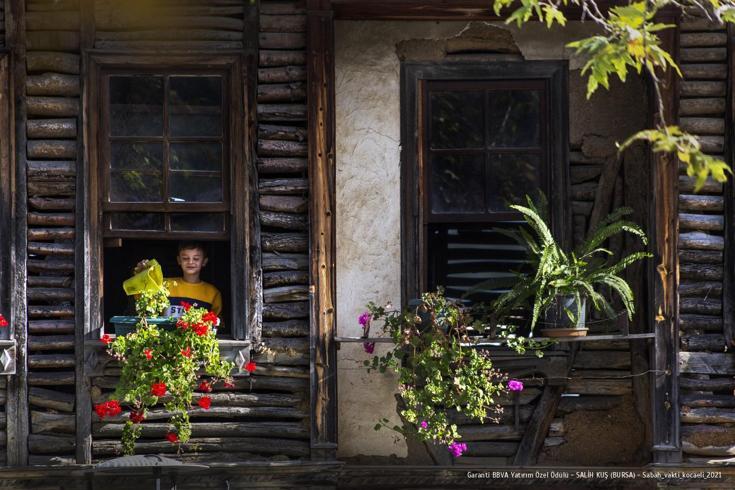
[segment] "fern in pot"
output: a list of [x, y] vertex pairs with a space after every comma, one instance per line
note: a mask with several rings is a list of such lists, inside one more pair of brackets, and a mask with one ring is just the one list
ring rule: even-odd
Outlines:
[[540, 331], [543, 336], [586, 335], [585, 320], [588, 303], [596, 310], [611, 318], [616, 315], [609, 299], [599, 291], [606, 289], [619, 297], [630, 320], [635, 310], [633, 293], [628, 283], [619, 275], [622, 271], [635, 262], [652, 256], [647, 252], [635, 252], [611, 263], [612, 252], [602, 246], [610, 237], [625, 232], [637, 237], [645, 246], [648, 242], [647, 236], [639, 226], [623, 218], [633, 212], [630, 208], [620, 208], [602, 220], [583, 243], [573, 251], [565, 251], [555, 240], [544, 216], [543, 206], [538, 206], [526, 195], [527, 206], [515, 205], [509, 206], [521, 214], [527, 226], [508, 233], [511, 237], [526, 247], [530, 266], [527, 272], [518, 272], [513, 287], [494, 302], [493, 307], [495, 318], [502, 318], [520, 306], [530, 306], [530, 326], [532, 331], [540, 321], [544, 328]]

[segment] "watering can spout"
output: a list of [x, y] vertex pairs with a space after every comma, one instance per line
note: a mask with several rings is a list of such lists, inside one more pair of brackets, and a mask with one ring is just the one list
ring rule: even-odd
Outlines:
[[129, 296], [151, 291], [158, 291], [163, 285], [163, 276], [161, 266], [155, 259], [150, 259], [145, 269], [132, 277], [123, 282], [123, 288], [126, 294]]

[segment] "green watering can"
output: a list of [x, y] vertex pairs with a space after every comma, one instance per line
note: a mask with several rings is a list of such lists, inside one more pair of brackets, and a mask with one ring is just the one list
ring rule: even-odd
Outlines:
[[139, 294], [144, 292], [157, 291], [161, 289], [163, 285], [163, 276], [161, 266], [155, 259], [148, 260], [148, 266], [142, 271], [123, 282], [123, 289], [128, 296]]

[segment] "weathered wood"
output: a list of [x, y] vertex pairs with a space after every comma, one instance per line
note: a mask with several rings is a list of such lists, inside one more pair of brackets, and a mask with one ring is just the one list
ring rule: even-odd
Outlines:
[[32, 225], [51, 226], [74, 226], [75, 222], [73, 213], [42, 213], [28, 212], [28, 223]]
[[593, 206], [593, 202], [585, 201], [572, 201], [572, 210], [573, 214], [578, 215], [582, 215], [589, 216], [592, 210]]
[[95, 44], [95, 48], [113, 50], [145, 50], [168, 51], [178, 50], [180, 51], [203, 50], [213, 51], [224, 50], [239, 50], [243, 49], [243, 43], [239, 41], [209, 41], [199, 40], [177, 41], [106, 41], [98, 40]]
[[680, 388], [685, 389], [699, 391], [726, 391], [731, 392], [735, 387], [735, 381], [732, 377], [705, 379], [697, 379], [681, 376], [679, 379]]
[[309, 315], [309, 304], [306, 302], [295, 302], [291, 303], [283, 303], [265, 304], [263, 307], [263, 320], [287, 320], [299, 318], [307, 318]]
[[270, 227], [288, 230], [306, 230], [308, 227], [307, 216], [302, 214], [282, 213], [267, 211], [261, 211], [259, 214], [261, 224], [265, 227]]
[[290, 122], [301, 122], [306, 121], [306, 106], [302, 104], [259, 104], [257, 108], [258, 117], [260, 121], [269, 122], [267, 121]]
[[582, 350], [576, 353], [574, 364], [574, 368], [583, 369], [626, 369], [630, 367], [630, 356], [628, 352], [618, 351], [597, 351], [591, 352]]
[[298, 102], [303, 101], [306, 97], [306, 87], [305, 83], [299, 82], [293, 82], [285, 84], [259, 84], [257, 94], [257, 100], [259, 103]]
[[307, 147], [306, 143], [296, 141], [270, 140], [259, 139], [257, 149], [259, 156], [270, 157], [306, 157], [308, 147]]
[[78, 52], [80, 48], [80, 40], [79, 33], [72, 31], [48, 30], [44, 31], [31, 31], [27, 32], [27, 42], [28, 48], [34, 51], [57, 51]]
[[288, 213], [305, 213], [308, 209], [308, 201], [305, 197], [284, 195], [262, 195], [259, 199], [260, 209], [264, 211], [268, 211]]
[[264, 363], [257, 366], [255, 372], [256, 375], [282, 377], [287, 377], [307, 379], [309, 378], [309, 369], [307, 365], [297, 366], [284, 366]]
[[28, 181], [28, 196], [44, 196], [48, 197], [53, 196], [73, 196], [76, 192], [75, 181], [61, 181], [57, 182], [41, 181]]
[[243, 37], [241, 32], [207, 29], [156, 29], [152, 30], [118, 31], [106, 31], [100, 30], [96, 31], [96, 39], [102, 41], [154, 41], [199, 40], [222, 41], [242, 41]]
[[27, 146], [28, 158], [63, 159], [76, 158], [76, 142], [73, 140], [28, 140]]
[[41, 454], [56, 454], [73, 452], [75, 445], [74, 437], [69, 436], [58, 436], [35, 434], [30, 434], [28, 437], [28, 445], [30, 453]]
[[693, 298], [681, 298], [680, 303], [680, 313], [687, 313], [709, 315], [719, 315], [722, 311], [722, 301], [713, 299]]
[[74, 333], [74, 320], [31, 320], [28, 325], [28, 330], [30, 334], [57, 334]]
[[721, 264], [723, 261], [723, 251], [683, 250], [679, 250], [679, 258], [681, 263], [715, 264]]
[[[195, 422], [191, 424], [192, 432], [192, 437], [271, 437], [289, 439], [303, 439], [308, 438], [308, 432], [303, 423], [293, 422], [231, 422], [224, 421], [215, 423], [209, 422]], [[124, 424], [119, 424], [105, 422], [94, 424], [92, 433], [99, 438], [120, 438]], [[141, 425], [143, 438], [163, 438], [170, 429], [169, 423], [146, 423]]]
[[77, 133], [76, 119], [36, 119], [27, 121], [26, 131], [29, 138], [75, 138]]
[[681, 346], [682, 350], [691, 351], [725, 352], [727, 345], [723, 334], [702, 334], [700, 335], [686, 335], [681, 337]]
[[309, 297], [308, 292], [308, 286], [304, 285], [291, 285], [287, 286], [284, 286], [268, 288], [263, 288], [263, 298], [265, 303], [279, 303], [293, 301], [301, 301], [308, 300]]
[[180, 14], [184, 13], [177, 9], [144, 9], [139, 12], [125, 11], [112, 9], [100, 15], [99, 9], [95, 14], [97, 28], [102, 31], [108, 31], [142, 29], [147, 30], [158, 28], [165, 28], [223, 30], [242, 32], [243, 28], [243, 20], [235, 18], [222, 16], [205, 15], [187, 16]]
[[290, 178], [286, 179], [260, 179], [259, 186], [259, 192], [262, 194], [276, 194], [280, 195], [299, 194], [305, 194], [308, 190], [308, 180], [300, 178]]
[[[74, 240], [75, 232], [74, 228], [29, 228], [27, 235], [29, 240]], [[62, 250], [66, 251], [63, 253], [55, 253], [51, 255], [73, 255], [73, 244], [42, 244], [44, 248], [51, 247], [47, 250], [56, 252]], [[57, 245], [61, 248], [54, 249]]]
[[58, 414], [35, 410], [31, 410], [31, 432], [34, 434], [55, 433], [74, 434], [75, 428], [75, 416], [72, 414]]
[[27, 10], [30, 12], [52, 12], [68, 10], [76, 11], [79, 6], [79, 0], [27, 0]]
[[[305, 65], [306, 61], [306, 56], [304, 50], [292, 51], [273, 50], [259, 49], [259, 65], [262, 67], [277, 67], [290, 66], [295, 68], [300, 65]], [[258, 80], [261, 82], [271, 83], [276, 82], [284, 82], [296, 80], [305, 80], [305, 72], [302, 79], [284, 79], [280, 77], [273, 79], [271, 78], [261, 78], [261, 70], [269, 68], [262, 68], [258, 70]], [[268, 75], [263, 76], [267, 77]]]
[[721, 353], [687, 352], [679, 352], [679, 369], [681, 373], [708, 374], [735, 375], [735, 357], [729, 354]]
[[80, 71], [80, 59], [79, 55], [66, 53], [54, 52], [29, 52], [26, 59], [27, 71], [31, 73], [51, 72], [78, 75]]
[[73, 335], [38, 335], [34, 336], [32, 334], [29, 338], [28, 347], [29, 351], [62, 350], [74, 350], [74, 339]]
[[278, 272], [268, 272], [263, 275], [263, 287], [272, 287], [293, 284], [308, 284], [308, 271], [280, 271]]
[[710, 250], [720, 251], [724, 249], [724, 238], [721, 236], [712, 235], [701, 232], [689, 232], [685, 233], [681, 233], [679, 237], [679, 249]]
[[679, 53], [679, 59], [683, 62], [710, 62], [727, 61], [727, 49], [723, 47], [709, 47], [707, 48], [682, 48]]
[[43, 371], [28, 372], [28, 382], [29, 386], [73, 386], [75, 382], [75, 378], [74, 371], [57, 372]]
[[[74, 116], [79, 115], [80, 108], [78, 98], [66, 97], [34, 96], [27, 97], [28, 112], [29, 116], [57, 117]], [[56, 157], [47, 157], [51, 159]], [[33, 142], [29, 141], [29, 145]]]
[[694, 315], [682, 314], [680, 317], [680, 328], [686, 331], [700, 329], [704, 331], [721, 331], [723, 326], [722, 318], [717, 316], [699, 315]]
[[725, 82], [717, 81], [689, 81], [685, 80], [681, 82], [681, 95], [688, 97], [724, 97], [726, 94], [726, 87]]
[[29, 401], [32, 406], [47, 408], [63, 412], [70, 413], [74, 411], [75, 401], [74, 395], [55, 390], [46, 389], [34, 386], [29, 389]]
[[711, 20], [707, 18], [688, 16], [681, 19], [680, 28], [681, 32], [702, 31], [708, 31], [723, 30], [724, 28], [723, 24]]
[[679, 293], [680, 297], [694, 297], [717, 298], [721, 297], [722, 293], [722, 288], [723, 286], [721, 281], [681, 281], [679, 288]]
[[562, 397], [556, 412], [559, 415], [567, 414], [582, 410], [589, 411], [607, 411], [619, 405], [622, 401], [622, 397], [618, 396], [582, 396], [578, 397]]
[[685, 130], [700, 135], [723, 135], [725, 128], [724, 119], [720, 118], [685, 117], [680, 119], [680, 126]]
[[681, 64], [680, 67], [685, 79], [692, 80], [723, 80], [727, 78], [727, 64], [706, 64], [688, 63], [686, 64]]
[[[303, 419], [309, 415], [305, 407], [277, 407], [255, 406], [246, 407], [244, 406], [216, 406], [212, 405], [209, 409], [193, 408], [188, 411], [189, 418], [228, 419], [248, 418], [269, 419]], [[172, 413], [163, 409], [155, 409], [147, 411], [146, 420], [151, 421], [171, 419]], [[113, 423], [118, 423], [126, 421], [128, 417], [125, 413], [114, 417], [107, 417], [103, 420]], [[92, 417], [93, 422], [96, 423], [102, 422], [95, 412]]]
[[681, 411], [681, 420], [685, 423], [718, 424], [730, 424], [735, 423], [735, 411], [730, 409], [725, 409], [713, 407], [695, 408], [683, 407]]
[[701, 147], [702, 151], [709, 154], [721, 154], [724, 150], [724, 136], [699, 136], [699, 140]]
[[264, 271], [295, 270], [306, 270], [308, 267], [308, 256], [300, 254], [278, 253], [263, 253], [262, 266]]
[[76, 173], [75, 162], [71, 161], [57, 160], [32, 160], [27, 162], [27, 174], [29, 179], [38, 181], [42, 180], [57, 181], [61, 181], [75, 178]]
[[458, 428], [464, 442], [493, 440], [510, 441], [520, 441], [525, 431], [525, 426], [521, 426], [517, 431], [514, 426], [504, 425], [499, 425], [483, 424], [485, 425], [463, 426]]
[[[45, 198], [36, 197], [28, 199], [28, 203], [33, 209], [45, 211], [48, 210], [52, 211], [67, 210], [73, 210], [75, 206], [74, 199], [52, 198]], [[73, 229], [72, 232], [73, 237]]]
[[262, 250], [265, 252], [302, 252], [308, 250], [308, 242], [306, 234], [296, 233], [262, 233]]
[[[79, 28], [79, 14], [76, 12], [58, 11], [51, 14], [44, 12], [35, 12], [29, 11], [26, 15], [27, 29], [31, 31], [53, 30], [64, 31], [77, 31]], [[32, 49], [30, 45], [28, 49]]]
[[29, 305], [28, 310], [29, 318], [70, 318], [74, 316], [74, 310], [73, 306], [56, 305], [52, 306]]
[[260, 8], [259, 12], [262, 14], [268, 14], [277, 15], [281, 14], [292, 15], [301, 14], [305, 12], [304, 7], [304, 2], [297, 0], [289, 0], [267, 1], [263, 0], [260, 4]]
[[514, 456], [518, 448], [519, 444], [515, 442], [469, 442], [467, 445], [467, 450], [466, 454], [469, 456]]
[[74, 252], [74, 245], [71, 243], [57, 243], [35, 242], [28, 242], [28, 252], [32, 254], [55, 256], [72, 256]]
[[74, 367], [75, 363], [74, 354], [62, 354], [56, 353], [54, 354], [32, 354], [28, 356], [30, 368], [61, 368]]
[[[184, 451], [213, 452], [245, 451], [258, 454], [281, 455], [296, 457], [307, 457], [310, 453], [308, 442], [290, 439], [258, 438], [210, 437], [208, 438], [193, 438], [186, 444], [180, 445]], [[136, 453], [174, 453], [179, 450], [179, 445], [174, 445], [164, 440], [152, 442], [136, 442], [135, 447]], [[94, 440], [92, 449], [94, 456], [113, 456], [122, 454], [122, 445], [120, 441]]]
[[602, 171], [602, 167], [598, 165], [574, 165], [570, 167], [570, 178], [572, 184], [576, 184], [595, 179], [600, 176]]
[[46, 301], [50, 302], [55, 301], [68, 301], [74, 299], [74, 290], [71, 288], [49, 288], [29, 287], [27, 295], [28, 299], [34, 301]]
[[595, 198], [595, 192], [598, 186], [597, 182], [583, 182], [585, 183], [576, 184], [571, 186], [571, 199], [575, 200], [586, 201], [593, 201]]
[[725, 408], [731, 408], [735, 407], [735, 397], [728, 395], [711, 395], [695, 393], [690, 394], [684, 394], [681, 398], [681, 403], [683, 407], [698, 408], [710, 407]]
[[725, 111], [726, 105], [725, 98], [693, 98], [689, 99], [684, 99], [680, 100], [679, 111], [679, 116], [699, 116], [722, 115]]
[[679, 36], [679, 45], [684, 48], [715, 46], [723, 46], [727, 45], [727, 34], [723, 32], [689, 32], [683, 33]]
[[263, 32], [293, 32], [291, 33], [305, 32], [306, 28], [306, 15], [268, 15], [260, 14], [260, 31]]
[[260, 124], [258, 127], [258, 138], [268, 140], [279, 140], [296, 141], [301, 142], [306, 141], [306, 128], [295, 126]]
[[679, 210], [696, 211], [715, 212], [723, 210], [723, 196], [692, 195], [682, 194], [679, 197]]
[[259, 47], [263, 49], [288, 50], [292, 50], [301, 49], [306, 47], [306, 36], [302, 33], [260, 33], [258, 37], [259, 43]]
[[28, 279], [28, 287], [58, 287], [67, 288], [71, 286], [73, 282], [71, 277], [67, 276], [29, 276]]
[[583, 395], [623, 395], [631, 393], [631, 384], [630, 379], [588, 379], [572, 378], [567, 386], [566, 393], [577, 393]]
[[308, 336], [309, 332], [308, 322], [303, 320], [287, 320], [289, 321], [275, 322], [263, 322], [263, 337], [303, 337]]
[[47, 259], [43, 260], [27, 260], [27, 270], [30, 272], [40, 273], [51, 272], [70, 272], [74, 270], [74, 265], [73, 261], [65, 259]]
[[681, 279], [699, 280], [707, 281], [720, 280], [723, 278], [724, 273], [722, 265], [708, 264], [682, 264], [680, 267], [680, 275]]
[[263, 339], [265, 346], [263, 350], [256, 353], [254, 358], [257, 363], [267, 363], [290, 366], [293, 365], [308, 365], [309, 359], [309, 343], [307, 338], [280, 338], [275, 337]]
[[307, 160], [304, 158], [258, 158], [258, 171], [260, 175], [301, 173], [306, 172], [307, 168]]

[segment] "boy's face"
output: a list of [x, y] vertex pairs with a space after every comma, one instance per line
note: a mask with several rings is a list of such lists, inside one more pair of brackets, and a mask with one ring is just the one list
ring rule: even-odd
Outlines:
[[180, 251], [177, 257], [177, 262], [180, 266], [185, 274], [189, 276], [198, 276], [203, 268], [207, 263], [208, 260], [201, 249], [195, 248], [193, 249], [185, 249]]

